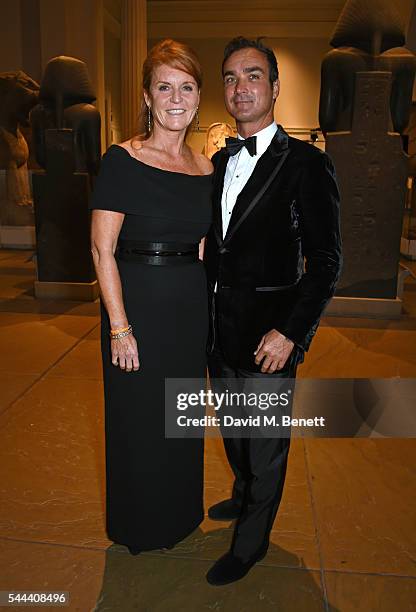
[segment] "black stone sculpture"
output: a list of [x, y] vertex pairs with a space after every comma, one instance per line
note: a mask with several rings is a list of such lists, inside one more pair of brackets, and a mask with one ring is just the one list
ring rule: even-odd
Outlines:
[[409, 121], [416, 59], [410, 51], [403, 47], [405, 40], [403, 27], [392, 3], [382, 0], [347, 0], [330, 42], [334, 48], [323, 59], [319, 116], [321, 128], [326, 136], [326, 149], [335, 163], [341, 191], [341, 219], [344, 250], [344, 267], [337, 291], [338, 296], [396, 299], [401, 232], [408, 165], [408, 157], [403, 151], [401, 136]]
[[38, 281], [81, 283], [92, 283], [95, 277], [90, 248], [88, 202], [90, 195], [92, 177], [97, 173], [100, 159], [100, 114], [92, 104], [95, 99], [86, 64], [76, 58], [60, 56], [50, 60], [45, 69], [40, 90], [40, 103], [32, 110], [31, 117], [35, 153], [37, 161], [46, 171], [33, 176], [37, 245], [38, 271]]

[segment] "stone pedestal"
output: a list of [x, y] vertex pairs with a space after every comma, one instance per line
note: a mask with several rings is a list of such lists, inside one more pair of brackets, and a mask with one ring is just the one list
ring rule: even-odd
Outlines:
[[336, 168], [341, 194], [341, 227], [343, 243], [344, 265], [336, 295], [345, 298], [396, 300], [402, 224], [405, 196], [408, 161], [399, 134], [389, 132], [391, 72], [357, 72], [352, 132], [327, 133], [326, 150], [333, 160]]
[[335, 295], [332, 299], [325, 310], [324, 316], [347, 317], [355, 317], [377, 319], [396, 319], [400, 318], [402, 311], [402, 298], [391, 299], [373, 298], [339, 297]]
[[99, 296], [99, 286], [97, 280], [90, 283], [53, 282], [35, 281], [34, 288], [35, 296], [40, 299], [57, 299], [64, 300], [87, 301], [95, 301]]
[[405, 279], [409, 276], [410, 272], [407, 267], [400, 264], [398, 271], [398, 282], [396, 290], [397, 297], [391, 299], [385, 298], [347, 297], [336, 296], [331, 299], [326, 308], [324, 314], [325, 316], [346, 317], [355, 317], [377, 319], [397, 319], [401, 317], [402, 312], [404, 285]]
[[37, 251], [37, 269], [38, 277], [35, 286], [35, 294], [40, 297], [81, 300], [94, 300], [99, 293], [92, 259], [90, 241], [90, 216], [88, 205], [90, 194], [90, 176], [86, 173], [72, 173], [72, 130], [46, 130], [48, 159], [47, 164], [48, 171], [34, 174], [33, 181]]
[[35, 246], [34, 214], [32, 206], [26, 205], [20, 206], [15, 203], [10, 201], [7, 195], [7, 185], [6, 170], [0, 168], [0, 248], [23, 249], [33, 249]]

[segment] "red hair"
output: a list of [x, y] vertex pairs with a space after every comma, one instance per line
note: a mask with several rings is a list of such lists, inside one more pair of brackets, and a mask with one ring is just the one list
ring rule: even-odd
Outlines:
[[[144, 91], [149, 92], [154, 71], [158, 66], [165, 65], [175, 69], [181, 70], [193, 77], [200, 90], [202, 83], [202, 71], [200, 63], [194, 50], [186, 44], [170, 39], [165, 39], [155, 45], [149, 52], [143, 64], [142, 73], [142, 86]], [[139, 117], [139, 133], [138, 138], [142, 140], [148, 139], [153, 130], [153, 121], [151, 121], [150, 131], [148, 124], [148, 108], [143, 97]]]

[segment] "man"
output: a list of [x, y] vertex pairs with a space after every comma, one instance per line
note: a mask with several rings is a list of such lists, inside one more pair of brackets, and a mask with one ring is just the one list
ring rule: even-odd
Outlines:
[[[274, 121], [274, 105], [279, 93], [279, 77], [275, 53], [260, 42], [238, 37], [226, 46], [222, 68], [226, 109], [236, 120], [238, 139], [227, 139], [227, 147], [216, 153], [212, 160], [215, 167], [214, 194], [214, 222], [205, 244], [205, 258], [212, 311], [212, 328], [208, 347], [210, 379], [244, 379], [263, 378], [269, 380], [295, 376], [297, 364], [301, 362], [315, 332], [324, 309], [334, 292], [341, 265], [341, 244], [339, 226], [339, 195], [333, 165], [327, 155], [311, 145], [290, 137]], [[225, 450], [235, 477], [232, 497], [209, 508], [209, 517], [218, 520], [237, 520], [230, 550], [214, 564], [207, 574], [208, 581], [215, 585], [227, 584], [243, 577], [267, 552], [269, 536], [282, 494], [290, 442], [289, 438], [224, 438]]]

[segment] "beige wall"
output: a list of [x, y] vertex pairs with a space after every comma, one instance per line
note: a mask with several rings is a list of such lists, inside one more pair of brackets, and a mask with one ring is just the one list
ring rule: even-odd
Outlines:
[[326, 39], [283, 39], [270, 41], [278, 59], [281, 85], [281, 92], [277, 101], [275, 115], [279, 123], [288, 128], [313, 128], [319, 126], [318, 115], [319, 111], [320, 77], [321, 63], [324, 56], [330, 48]]
[[[320, 70], [322, 58], [330, 48], [326, 39], [301, 39], [286, 38], [282, 39], [267, 39], [266, 43], [274, 50], [278, 61], [281, 85], [281, 92], [277, 102], [275, 112], [276, 120], [287, 128], [314, 128], [318, 126], [318, 118], [320, 83]], [[233, 120], [225, 110], [223, 102], [223, 92], [221, 76], [221, 66], [224, 48], [229, 39], [209, 39], [181, 39], [195, 49], [200, 59], [203, 68], [204, 80], [201, 98], [200, 113], [200, 120], [201, 128], [207, 128], [212, 122], [222, 121], [234, 124]], [[202, 148], [205, 136], [201, 134], [193, 134], [192, 143], [197, 149]], [[155, 44], [156, 40], [149, 40], [149, 46]]]

